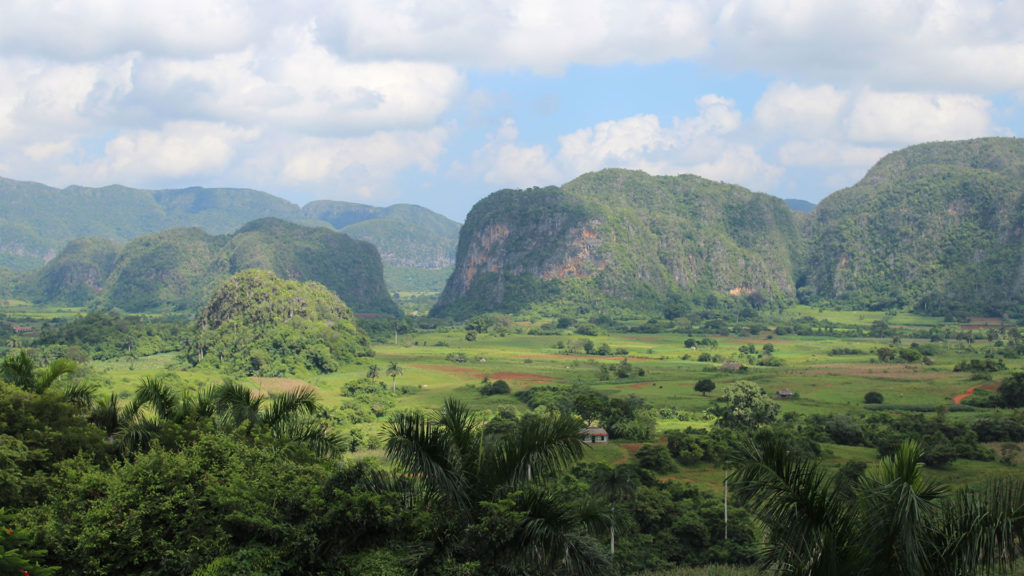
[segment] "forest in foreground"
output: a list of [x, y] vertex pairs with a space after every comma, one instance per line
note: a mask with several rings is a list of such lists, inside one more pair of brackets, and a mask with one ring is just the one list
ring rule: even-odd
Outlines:
[[[1024, 438], [1024, 339], [1014, 322], [998, 318], [944, 319], [897, 312], [828, 311], [804, 306], [760, 313], [724, 298], [713, 307], [676, 318], [477, 315], [463, 322], [426, 318], [356, 317], [352, 343], [289, 363], [272, 352], [303, 343], [318, 318], [350, 314], [325, 295], [288, 283], [276, 287], [292, 301], [322, 302], [269, 340], [253, 341], [228, 310], [245, 309], [255, 318], [296, 311], [235, 304], [227, 294], [214, 298], [195, 319], [76, 309], [45, 309], [7, 301], [0, 324], [12, 347], [0, 373], [3, 566], [36, 574], [496, 574], [729, 574], [800, 573], [805, 567], [850, 574], [887, 562], [909, 562], [909, 573], [977, 574], [985, 558], [1014, 558], [1017, 552]], [[196, 325], [205, 317], [233, 327], [230, 338], [206, 341], [207, 361], [197, 361]], [[591, 426], [608, 432], [608, 443], [584, 443], [579, 430]], [[210, 350], [252, 344], [225, 354], [246, 361], [214, 362]], [[904, 526], [890, 535], [864, 533], [868, 526]], [[824, 557], [844, 560], [830, 567], [814, 564]], [[919, 516], [900, 519], [910, 504]]]

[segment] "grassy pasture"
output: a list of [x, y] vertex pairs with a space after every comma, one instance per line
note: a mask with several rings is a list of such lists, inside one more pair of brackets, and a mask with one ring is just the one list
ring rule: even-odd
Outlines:
[[[506, 408], [523, 412], [527, 407], [513, 395], [483, 396], [478, 392], [482, 378], [506, 380], [513, 393], [538, 386], [579, 384], [612, 396], [637, 395], [663, 414], [657, 428], [659, 437], [668, 430], [713, 425], [703, 414], [729, 384], [744, 379], [758, 383], [770, 394], [787, 388], [798, 397], [781, 401], [782, 411], [804, 414], [861, 413], [867, 410], [863, 396], [870, 391], [880, 392], [885, 400], [880, 409], [896, 412], [905, 407], [919, 410], [952, 405], [952, 398], [985, 381], [972, 381], [970, 374], [953, 372], [951, 367], [964, 359], [981, 358], [992, 343], [981, 339], [970, 345], [956, 340], [934, 343], [904, 337], [898, 346], [927, 345], [936, 350], [929, 365], [878, 362], [877, 348], [897, 346], [890, 338], [778, 335], [765, 330], [755, 335], [714, 336], [715, 346], [688, 348], [683, 344], [690, 335], [675, 333], [642, 334], [610, 333], [584, 337], [567, 332], [557, 335], [526, 335], [531, 324], [519, 323], [518, 332], [502, 336], [484, 332], [470, 342], [461, 328], [398, 335], [398, 343], [374, 344], [375, 354], [332, 374], [301, 379], [247, 378], [252, 387], [271, 393], [306, 384], [315, 386], [328, 410], [343, 408], [348, 402], [344, 385], [365, 376], [368, 368], [375, 363], [380, 369], [380, 379], [390, 388], [393, 382], [384, 372], [392, 361], [402, 367], [394, 409], [432, 409], [450, 395], [464, 400], [488, 416]], [[89, 369], [106, 392], [129, 398], [142, 377], [173, 373], [173, 384], [192, 389], [224, 379], [223, 374], [188, 367], [173, 353], [141, 358], [89, 363]], [[955, 327], [938, 319], [906, 314], [888, 315], [882, 312], [820, 311], [807, 307], [794, 307], [785, 316], [818, 318], [845, 326], [869, 327], [878, 320], [915, 329]], [[969, 482], [1015, 469], [1001, 463], [958, 460], [950, 469], [935, 473], [953, 483]], [[716, 468], [680, 467], [664, 476], [720, 491], [724, 472]], [[585, 461], [615, 464], [629, 459], [639, 446], [615, 442], [586, 450]], [[875, 449], [828, 446], [827, 461], [836, 466], [847, 459], [876, 460]], [[18, 310], [18, 318], [39, 320], [57, 315], [75, 316], [82, 311], [72, 309], [37, 309], [9, 304], [5, 311]], [[777, 367], [756, 366], [757, 357], [741, 352], [740, 347], [754, 346], [760, 352], [767, 343], [775, 348], [772, 356], [783, 363]], [[605, 356], [564, 353], [586, 338], [598, 346], [605, 344], [616, 354]], [[717, 388], [706, 397], [694, 390], [695, 381], [711, 377]], [[949, 412], [950, 419], [971, 419], [987, 413], [984, 409]], [[994, 383], [1011, 371], [1024, 369], [1024, 360], [1006, 360], [1007, 372], [992, 374]], [[617, 378], [613, 370], [625, 358], [633, 370], [629, 377]], [[721, 371], [726, 361], [748, 365], [745, 372]], [[380, 424], [361, 424], [363, 434], [378, 434]], [[713, 362], [697, 361], [703, 352], [714, 356]], [[836, 349], [857, 354], [831, 354]]]

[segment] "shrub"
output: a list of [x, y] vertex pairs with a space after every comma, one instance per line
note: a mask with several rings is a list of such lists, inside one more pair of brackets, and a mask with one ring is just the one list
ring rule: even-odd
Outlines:
[[879, 404], [883, 403], [884, 399], [883, 395], [876, 391], [871, 391], [866, 393], [864, 397], [864, 402], [868, 404]]

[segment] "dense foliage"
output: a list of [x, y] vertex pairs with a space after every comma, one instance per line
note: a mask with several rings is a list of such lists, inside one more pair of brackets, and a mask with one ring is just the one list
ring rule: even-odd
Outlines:
[[582, 176], [560, 188], [500, 191], [474, 205], [461, 232], [455, 269], [433, 313], [466, 316], [484, 311], [519, 311], [539, 303], [556, 304], [562, 311], [625, 308], [672, 312], [681, 300], [692, 301], [692, 294], [729, 293], [758, 296], [759, 305], [794, 295], [793, 278], [800, 242], [792, 211], [779, 199], [692, 176], [655, 177], [636, 171], [607, 170]]
[[322, 285], [281, 279], [266, 271], [249, 270], [235, 275], [216, 291], [201, 311], [186, 345], [185, 354], [193, 364], [206, 364], [236, 373], [275, 376], [288, 374], [334, 372], [357, 357], [373, 355], [368, 340], [356, 327], [352, 313], [344, 303]]
[[26, 276], [20, 284], [26, 293], [43, 302], [81, 305], [98, 303], [130, 312], [192, 312], [201, 305], [217, 285], [233, 273], [254, 268], [272, 270], [281, 277], [321, 282], [361, 312], [397, 314], [399, 310], [386, 290], [380, 259], [373, 246], [324, 227], [308, 227], [276, 219], [264, 219], [249, 223], [231, 235], [211, 236], [197, 228], [174, 229], [135, 239], [120, 249], [108, 241], [96, 239], [74, 242], [38, 272]]
[[[419, 206], [399, 205], [383, 208], [359, 204], [321, 200], [301, 208], [282, 199], [255, 190], [194, 188], [154, 191], [115, 186], [100, 188], [71, 187], [60, 190], [41, 184], [0, 178], [0, 202], [6, 209], [0, 216], [0, 265], [26, 270], [38, 268], [68, 242], [79, 238], [100, 237], [121, 243], [172, 228], [197, 227], [211, 234], [226, 234], [253, 220], [270, 217], [296, 222], [320, 221], [339, 229], [362, 222], [351, 236], [378, 244], [386, 263], [431, 269], [452, 264], [459, 224]], [[401, 223], [402, 234], [392, 237], [397, 222]]]

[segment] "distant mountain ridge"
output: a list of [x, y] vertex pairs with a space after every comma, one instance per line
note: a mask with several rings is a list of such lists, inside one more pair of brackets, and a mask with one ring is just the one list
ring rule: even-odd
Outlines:
[[514, 312], [539, 307], [553, 313], [587, 314], [622, 308], [671, 315], [726, 295], [745, 297], [753, 306], [773, 299], [861, 309], [907, 308], [931, 314], [1023, 315], [1024, 303], [1024, 139], [984, 138], [967, 141], [928, 143], [893, 152], [878, 162], [857, 185], [831, 194], [808, 213], [795, 211], [807, 206], [692, 176], [651, 176], [638, 171], [606, 170], [584, 175], [560, 187], [497, 191], [473, 207], [461, 231], [454, 272], [432, 313], [462, 316], [488, 311]]
[[512, 312], [537, 303], [558, 303], [565, 308], [587, 310], [622, 307], [652, 311], [663, 310], [675, 300], [692, 301], [695, 294], [727, 293], [754, 294], [766, 299], [794, 295], [794, 271], [801, 245], [794, 214], [781, 199], [694, 176], [653, 176], [637, 171], [610, 169], [581, 176], [559, 188], [499, 191], [474, 205], [461, 231], [455, 269], [432, 313], [462, 316], [493, 310]]
[[[71, 186], [61, 190], [42, 184], [0, 178], [0, 265], [23, 271], [39, 268], [69, 242], [81, 238], [102, 237], [122, 244], [138, 237], [174, 228], [197, 227], [210, 234], [227, 234], [252, 221], [267, 217], [314, 225], [326, 224], [340, 230], [352, 225], [351, 235], [378, 245], [385, 263], [397, 266], [436, 269], [452, 266], [459, 224], [419, 206], [399, 205], [383, 208], [345, 202], [317, 201], [301, 207], [264, 192], [248, 189], [220, 188], [192, 188], [150, 191], [119, 186], [96, 188]], [[396, 229], [402, 229], [403, 235], [390, 234]]]
[[230, 235], [211, 235], [198, 228], [177, 228], [134, 239], [122, 248], [108, 240], [100, 238], [75, 240], [42, 268], [26, 274], [19, 282], [18, 292], [36, 301], [79, 306], [97, 303], [131, 312], [193, 312], [207, 299], [214, 288], [236, 272], [252, 269], [267, 269], [283, 279], [319, 282], [336, 294], [353, 310], [363, 313], [395, 314], [399, 312], [384, 283], [381, 260], [374, 246], [323, 226], [309, 227], [274, 218], [264, 218], [250, 223]]
[[800, 288], [801, 299], [872, 309], [907, 307], [934, 314], [975, 314], [996, 315], [1024, 311], [1024, 140], [1013, 138], [987, 138], [964, 141], [928, 143], [909, 147], [886, 155], [854, 186], [834, 193], [820, 203], [808, 221], [806, 233], [810, 249]]

